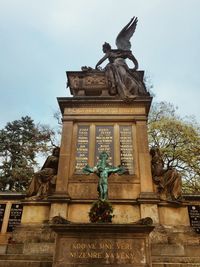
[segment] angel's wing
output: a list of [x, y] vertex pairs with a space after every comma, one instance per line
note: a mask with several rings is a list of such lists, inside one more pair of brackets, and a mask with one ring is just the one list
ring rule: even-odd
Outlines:
[[138, 19], [136, 18], [138, 17], [133, 17], [127, 25], [121, 30], [116, 39], [116, 45], [118, 49], [125, 50], [130, 50], [131, 46], [130, 39], [135, 31]]

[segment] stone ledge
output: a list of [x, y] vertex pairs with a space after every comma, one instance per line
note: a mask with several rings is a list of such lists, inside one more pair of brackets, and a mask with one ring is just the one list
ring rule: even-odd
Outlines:
[[65, 233], [69, 233], [73, 231], [76, 231], [84, 233], [93, 233], [91, 232], [100, 233], [119, 233], [120, 230], [120, 233], [150, 233], [154, 228], [154, 226], [143, 225], [129, 224], [125, 224], [101, 223], [93, 223], [95, 224], [89, 223], [84, 223], [86, 224], [80, 223], [71, 223], [66, 225], [54, 224], [50, 225], [50, 229], [51, 228], [57, 233], [61, 233], [59, 232]]
[[177, 263], [154, 263], [153, 262], [152, 267], [200, 267], [200, 263], [181, 263], [183, 264]]
[[171, 257], [167, 256], [166, 257], [156, 256], [152, 256], [152, 262], [155, 263], [171, 263], [169, 264], [177, 263], [175, 264], [186, 263], [188, 264], [193, 263], [199, 263], [200, 265], [200, 256], [198, 257], [188, 257], [184, 256], [178, 257], [180, 256], [175, 257]]

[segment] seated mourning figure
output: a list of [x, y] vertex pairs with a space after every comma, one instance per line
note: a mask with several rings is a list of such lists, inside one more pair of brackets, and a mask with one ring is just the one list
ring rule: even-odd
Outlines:
[[180, 201], [182, 198], [182, 187], [181, 176], [177, 171], [177, 170], [173, 168], [169, 168], [165, 169], [164, 166], [164, 162], [162, 156], [162, 154], [159, 148], [154, 147], [150, 149], [151, 161], [152, 176], [154, 183], [157, 185], [158, 193], [163, 194], [163, 192], [166, 196], [168, 200], [176, 201]]
[[[127, 25], [121, 30], [116, 39], [116, 45], [118, 49], [111, 49], [110, 43], [104, 43], [103, 47], [103, 51], [105, 54], [103, 58], [99, 60], [96, 66], [96, 70], [101, 70], [99, 66], [106, 60], [108, 59], [109, 63], [106, 66], [104, 70], [106, 75], [109, 87], [109, 95], [119, 95], [120, 98], [126, 101], [133, 99], [137, 96], [142, 95], [146, 95], [148, 94], [146, 90], [145, 86], [143, 82], [139, 76], [137, 71], [138, 67], [138, 62], [130, 50], [131, 46], [130, 39], [135, 31], [137, 23], [137, 18], [133, 17]], [[128, 67], [126, 62], [126, 58], [133, 62], [134, 67], [132, 69]]]
[[33, 200], [42, 199], [47, 198], [47, 196], [52, 194], [55, 191], [56, 177], [58, 169], [59, 155], [60, 149], [61, 148], [58, 147], [54, 148], [51, 156], [48, 156], [41, 170], [35, 173], [27, 191], [27, 198]]

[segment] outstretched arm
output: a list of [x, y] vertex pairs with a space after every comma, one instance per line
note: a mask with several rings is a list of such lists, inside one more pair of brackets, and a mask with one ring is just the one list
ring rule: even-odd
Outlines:
[[87, 165], [82, 169], [83, 173], [87, 174], [92, 173], [94, 173], [96, 169], [91, 167], [88, 165]]
[[128, 57], [133, 63], [135, 67], [134, 66], [133, 71], [136, 71], [138, 68], [139, 67], [137, 59], [136, 59], [132, 53], [130, 53]]
[[125, 168], [123, 166], [119, 166], [117, 167], [110, 167], [108, 171], [108, 173], [116, 173], [123, 174], [125, 172]]
[[106, 55], [108, 54], [104, 55], [104, 57], [98, 61], [97, 65], [96, 63], [95, 69], [98, 69], [98, 65], [99, 66], [109, 57]]

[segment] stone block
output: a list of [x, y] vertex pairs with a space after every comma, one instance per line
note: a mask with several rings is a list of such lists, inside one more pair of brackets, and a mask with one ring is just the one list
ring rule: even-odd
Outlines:
[[173, 256], [184, 256], [185, 254], [184, 250], [184, 246], [182, 245], [170, 245], [164, 244], [160, 244], [158, 245], [152, 245], [152, 255], [157, 256], [155, 255], [159, 256], [163, 255], [164, 257], [164, 255]]
[[135, 205], [127, 205], [113, 204], [113, 210], [114, 208], [113, 215], [114, 213], [113, 223], [129, 223], [137, 221], [140, 219], [140, 213], [139, 206]]
[[0, 244], [0, 254], [5, 254], [6, 253], [7, 245], [8, 244]]
[[200, 245], [200, 237], [198, 238], [199, 237], [194, 238], [196, 237], [190, 238], [192, 237], [188, 238], [188, 236], [184, 243], [187, 245]]
[[52, 262], [47, 262], [31, 261], [19, 261], [15, 260], [9, 261], [1, 261], [0, 259], [0, 267], [52, 267]]
[[198, 244], [197, 246], [193, 245], [194, 246], [185, 246], [185, 254], [186, 256], [195, 257], [200, 257], [200, 247]]
[[21, 244], [8, 244], [7, 247], [6, 253], [9, 254], [22, 254], [23, 252], [23, 246], [25, 245]]
[[22, 224], [31, 223], [42, 223], [45, 221], [49, 220], [50, 207], [50, 203], [49, 205], [36, 203], [31, 203], [33, 204], [25, 205], [24, 206], [23, 213], [21, 222]]
[[154, 223], [158, 223], [158, 212], [157, 205], [155, 204], [142, 204], [140, 205], [141, 209], [140, 207], [141, 211], [141, 218], [150, 217], [152, 218]]
[[53, 267], [82, 266], [91, 266], [98, 267], [109, 266], [130, 267], [134, 266], [141, 267], [149, 266], [151, 261], [150, 259], [149, 240], [148, 236], [154, 227], [150, 226], [127, 224], [70, 224], [66, 225], [52, 225], [53, 230], [57, 233]]
[[90, 210], [91, 206], [91, 204], [80, 204], [76, 203], [78, 204], [70, 204], [68, 210], [68, 220], [72, 222], [79, 222], [88, 223], [89, 221], [89, 216], [88, 214]]
[[188, 214], [187, 207], [173, 207], [161, 206], [158, 208], [159, 214], [159, 218], [160, 224], [167, 225], [172, 225], [174, 226], [181, 225], [190, 226]]
[[29, 254], [27, 255], [36, 254], [50, 254], [52, 255], [54, 250], [55, 244], [53, 243], [26, 243], [28, 244], [24, 244], [24, 254]]

